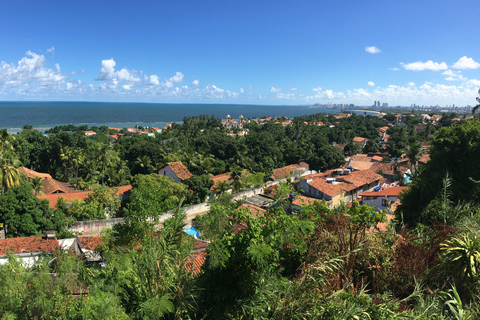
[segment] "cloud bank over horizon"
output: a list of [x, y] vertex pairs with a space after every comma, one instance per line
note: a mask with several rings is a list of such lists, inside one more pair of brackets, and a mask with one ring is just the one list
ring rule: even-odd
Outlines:
[[[391, 83], [379, 85], [385, 81], [372, 79], [371, 75], [366, 74], [365, 87], [355, 87], [338, 90], [330, 89], [328, 81], [320, 87], [290, 83], [284, 86], [273, 83], [264, 83], [264, 90], [258, 85], [254, 87], [248, 83], [242, 88], [225, 88], [216, 84], [201, 80], [201, 76], [187, 76], [188, 72], [179, 71], [167, 76], [147, 73], [147, 70], [138, 70], [126, 66], [118, 68], [115, 58], [109, 58], [99, 61], [97, 70], [88, 70], [88, 74], [97, 73], [95, 78], [85, 79], [85, 69], [63, 73], [58, 62], [49, 68], [49, 58], [29, 50], [16, 64], [3, 61], [0, 64], [0, 100], [71, 100], [102, 101], [173, 102], [203, 102], [207, 101], [230, 103], [310, 104], [319, 103], [353, 103], [359, 105], [371, 105], [373, 101], [387, 102], [391, 105], [408, 105], [412, 104], [437, 105], [453, 104], [460, 105], [474, 104], [480, 80], [467, 78], [462, 72], [480, 68], [480, 64], [470, 57], [464, 56], [448, 64], [444, 61], [438, 62], [431, 60], [406, 63], [398, 63], [403, 67], [404, 77], [422, 72], [433, 72], [433, 79], [421, 82], [417, 80], [398, 83], [392, 78]], [[378, 47], [366, 47], [365, 51], [374, 54], [381, 52]], [[45, 51], [54, 58], [56, 49], [52, 46]], [[226, 83], [228, 79], [218, 77], [218, 83]], [[394, 67], [388, 69], [403, 72]], [[81, 73], [84, 80], [77, 79]], [[437, 76], [443, 76], [444, 83]]]

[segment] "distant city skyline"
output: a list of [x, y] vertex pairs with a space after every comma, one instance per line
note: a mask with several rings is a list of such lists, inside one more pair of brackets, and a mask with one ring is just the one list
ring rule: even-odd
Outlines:
[[100, 101], [123, 102], [257, 104], [274, 105], [353, 104], [360, 106], [404, 106], [415, 105], [436, 106], [473, 106], [480, 87], [480, 43], [475, 39], [480, 4], [477, 0], [439, 1], [432, 3], [409, 0], [398, 2], [369, 0], [363, 2], [348, 0], [339, 2], [301, 1], [293, 3], [285, 0], [204, 2], [187, 0], [180, 2], [144, 1], [138, 3], [122, 1], [43, 2], [24, 0], [4, 2], [0, 15], [0, 101]]

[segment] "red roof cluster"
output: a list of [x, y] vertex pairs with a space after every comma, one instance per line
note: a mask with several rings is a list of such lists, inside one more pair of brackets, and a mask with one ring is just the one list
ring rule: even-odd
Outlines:
[[89, 250], [96, 250], [99, 246], [100, 248], [103, 244], [102, 245], [103, 236], [87, 236], [83, 237], [78, 237], [78, 238], [82, 245], [84, 249]]
[[56, 238], [47, 240], [46, 237], [20, 237], [14, 238], [0, 239], [0, 257], [8, 254], [36, 253], [49, 252], [60, 249]]
[[278, 180], [286, 177], [296, 171], [301, 172], [302, 172], [308, 169], [303, 166], [298, 164], [292, 164], [280, 168], [274, 169], [273, 168], [273, 173], [271, 177], [272, 180]]
[[24, 174], [28, 177], [32, 179], [36, 177], [40, 178], [42, 181], [43, 190], [41, 191], [45, 194], [62, 193], [77, 192], [69, 183], [61, 182], [57, 180], [53, 179], [51, 175], [47, 173], [42, 173], [29, 169], [25, 167], [19, 167], [19, 171]]
[[[49, 206], [53, 209], [55, 209], [59, 198], [63, 198], [65, 202], [71, 202], [77, 200], [84, 201], [92, 191], [88, 190], [86, 191], [79, 191], [64, 193], [59, 193], [40, 195], [36, 195], [40, 199], [45, 199], [50, 202]], [[131, 184], [124, 186], [117, 187], [118, 191], [118, 194], [125, 197], [132, 188]]]

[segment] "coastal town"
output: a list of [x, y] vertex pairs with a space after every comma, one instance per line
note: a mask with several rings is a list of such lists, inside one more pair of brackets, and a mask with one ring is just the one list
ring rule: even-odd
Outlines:
[[[384, 238], [393, 243], [384, 248], [393, 252], [388, 263], [397, 264], [406, 259], [414, 259], [396, 271], [418, 276], [433, 266], [425, 262], [420, 272], [414, 265], [420, 257], [400, 257], [395, 248], [410, 248], [415, 252], [406, 232], [419, 225], [439, 228], [437, 221], [444, 224], [441, 242], [447, 240], [464, 209], [454, 209], [452, 183], [460, 164], [470, 168], [465, 158], [448, 164], [438, 162], [439, 156], [451, 160], [472, 151], [464, 149], [455, 154], [448, 153], [461, 147], [440, 148], [457, 130], [480, 132], [480, 126], [472, 115], [407, 113], [360, 115], [347, 111], [334, 114], [318, 114], [290, 119], [281, 116], [252, 119], [227, 115], [224, 120], [207, 116], [185, 118], [182, 124], [170, 123], [163, 128], [147, 127], [123, 128], [58, 126], [42, 134], [27, 125], [15, 136], [2, 131], [0, 150], [2, 164], [2, 194], [0, 198], [0, 265], [18, 264], [25, 270], [32, 270], [65, 254], [80, 258], [92, 268], [104, 272], [113, 265], [113, 253], [124, 247], [133, 254], [151, 255], [152, 241], [161, 237], [164, 246], [173, 234], [184, 245], [175, 247], [176, 264], [192, 281], [206, 277], [219, 277], [228, 270], [239, 277], [237, 263], [261, 258], [249, 255], [247, 250], [262, 250], [266, 264], [274, 263], [287, 273], [289, 260], [292, 275], [297, 274], [301, 259], [279, 258], [308, 244], [301, 255], [333, 257], [347, 254], [351, 256], [364, 245]], [[347, 283], [356, 288], [364, 281], [374, 285], [375, 278], [359, 266], [364, 274], [358, 279], [353, 270], [329, 274], [338, 290]], [[69, 296], [86, 297], [94, 293], [77, 278], [67, 291]], [[472, 182], [473, 198], [479, 195], [474, 182], [480, 178], [475, 170], [465, 173]], [[265, 240], [277, 232], [286, 232], [278, 243]], [[243, 249], [225, 239], [247, 239]], [[440, 242], [436, 242], [436, 247], [427, 253], [436, 257], [441, 255]], [[346, 247], [336, 249], [327, 254], [328, 243], [335, 243], [334, 248], [343, 242]], [[432, 187], [431, 177], [439, 171], [444, 173]], [[425, 184], [430, 186], [430, 199], [422, 204], [418, 199], [428, 197]], [[173, 267], [164, 260], [165, 266], [151, 266], [158, 271]], [[269, 249], [281, 255], [275, 258], [266, 253]], [[448, 207], [432, 207], [443, 200]], [[221, 254], [231, 257], [218, 264]], [[257, 247], [261, 238], [269, 247]], [[220, 243], [228, 251], [218, 252]], [[260, 268], [252, 260], [249, 268]], [[396, 292], [399, 298], [409, 290]], [[305, 264], [301, 272], [310, 272]], [[381, 268], [377, 261], [371, 267]], [[432, 157], [436, 170], [429, 163]], [[478, 145], [472, 154], [478, 155]], [[372, 285], [371, 290], [381, 290]]]

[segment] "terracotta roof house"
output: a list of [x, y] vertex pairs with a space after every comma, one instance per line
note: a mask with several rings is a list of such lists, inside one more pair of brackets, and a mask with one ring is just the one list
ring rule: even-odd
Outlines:
[[349, 162], [348, 166], [352, 167], [354, 170], [358, 170], [362, 171], [363, 170], [367, 170], [371, 168], [374, 163], [375, 162], [367, 161], [363, 161], [353, 160]]
[[[49, 201], [50, 208], [55, 209], [59, 198], [63, 198], [64, 202], [71, 202], [75, 200], [79, 200], [83, 202], [85, 198], [87, 198], [91, 190], [84, 191], [79, 191], [64, 193], [47, 194], [43, 195], [37, 195], [37, 198], [41, 199], [45, 199]], [[130, 185], [122, 186], [117, 187], [118, 191], [118, 196], [123, 200], [125, 200], [129, 193], [132, 188], [131, 184]]]
[[173, 182], [180, 182], [192, 177], [192, 173], [185, 167], [181, 161], [176, 161], [178, 162], [172, 162], [168, 163], [164, 166], [156, 170], [160, 176], [161, 175], [162, 175], [170, 177], [175, 181]]
[[305, 165], [295, 164], [287, 165], [287, 166], [275, 169], [273, 169], [273, 173], [271, 177], [272, 180], [278, 180], [288, 177], [286, 176], [290, 176], [295, 179], [299, 177], [302, 173], [309, 169], [307, 166], [309, 165], [304, 162], [301, 162]]
[[329, 201], [332, 201], [332, 207], [335, 207], [343, 201], [347, 203], [357, 200], [358, 194], [367, 190], [372, 190], [379, 185], [382, 178], [383, 177], [369, 170], [362, 170], [335, 176], [332, 178], [320, 178], [316, 179], [312, 178], [300, 180], [298, 184], [305, 194], [310, 196]]
[[214, 185], [209, 189], [212, 191], [216, 190], [218, 185], [221, 181], [231, 184], [233, 180], [231, 178], [230, 173], [225, 173], [214, 176], [208, 178], [214, 182]]
[[365, 190], [370, 189], [378, 185], [378, 183], [383, 177], [370, 170], [364, 170], [362, 171], [356, 171], [352, 172], [348, 175], [342, 176], [341, 179], [346, 182], [352, 184]]
[[[378, 174], [380, 174], [392, 181], [394, 181], [394, 180], [399, 177], [396, 177], [392, 166], [392, 162], [385, 163], [381, 162], [377, 162], [372, 164], [370, 168], [370, 170]], [[411, 168], [410, 162], [406, 161], [404, 162], [399, 162], [400, 166], [399, 167], [399, 171], [400, 175], [403, 175], [408, 169], [412, 169]]]
[[346, 145], [346, 144], [333, 143], [332, 145], [337, 148], [342, 152], [342, 154], [344, 153], [344, 149]]
[[8, 254], [13, 254], [22, 260], [23, 265], [26, 267], [33, 267], [40, 257], [45, 254], [61, 248], [58, 243], [54, 232], [47, 232], [47, 235], [43, 237], [24, 237], [0, 239], [0, 264], [4, 264], [8, 262]]
[[430, 121], [433, 122], [437, 122], [442, 119], [442, 116], [438, 115], [434, 114], [436, 115], [431, 116]]
[[19, 167], [19, 171], [23, 174], [32, 179], [36, 177], [40, 178], [42, 180], [42, 184], [43, 188], [42, 191], [44, 194], [65, 193], [77, 192], [69, 183], [61, 182], [52, 178], [50, 174], [44, 173], [40, 173], [25, 167]]
[[306, 179], [300, 180], [299, 185], [301, 189], [307, 195], [318, 199], [322, 199], [327, 201], [331, 201], [332, 205], [335, 206], [345, 199], [341, 196], [343, 191], [341, 187], [335, 184], [327, 182], [320, 178], [318, 179]]
[[363, 146], [364, 148], [369, 139], [368, 138], [358, 137], [354, 137], [352, 141], [358, 145], [363, 148]]
[[187, 270], [192, 270], [194, 276], [197, 276], [201, 271], [202, 267], [205, 262], [207, 254], [207, 252], [205, 251], [199, 251], [188, 255], [188, 256], [185, 261], [184, 268]]
[[377, 211], [385, 209], [390, 210], [390, 206], [397, 201], [400, 194], [404, 190], [409, 187], [391, 187], [384, 189], [377, 192], [374, 191], [364, 192], [359, 195], [362, 197], [362, 204], [368, 204], [371, 206], [375, 207]]

